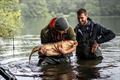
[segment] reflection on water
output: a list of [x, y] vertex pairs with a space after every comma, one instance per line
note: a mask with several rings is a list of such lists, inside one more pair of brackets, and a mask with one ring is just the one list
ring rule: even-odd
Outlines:
[[73, 71], [71, 66], [69, 65], [71, 64], [66, 64], [68, 63], [64, 64], [52, 65], [50, 65], [46, 66], [42, 68], [43, 75], [42, 78], [44, 80], [69, 80], [76, 79], [76, 77]]
[[[33, 56], [32, 55], [31, 64], [28, 63], [28, 57], [30, 53], [32, 48], [40, 43], [39, 39], [39, 35], [25, 35], [21, 37], [16, 37], [14, 43], [15, 49], [13, 52], [13, 39], [6, 39], [4, 40], [2, 45], [0, 45], [0, 63], [5, 69], [9, 69], [16, 77], [19, 80], [119, 80], [120, 78], [120, 42], [120, 36], [118, 36], [113, 40], [102, 45], [101, 44], [104, 59], [102, 61], [98, 60], [80, 61], [76, 62], [76, 59], [74, 55], [71, 59], [72, 59], [71, 65], [67, 63], [54, 65], [41, 66], [39, 67], [37, 66], [38, 58], [37, 54]], [[0, 80], [5, 80], [1, 77], [0, 75]], [[14, 51], [14, 55], [13, 57], [13, 53]]]
[[79, 66], [77, 68], [78, 73], [79, 71], [78, 76], [78, 78], [82, 80], [93, 79], [97, 79], [101, 78], [99, 70], [101, 69], [95, 66], [99, 64], [103, 61], [101, 60], [88, 60], [84, 61], [86, 60], [82, 60], [78, 62]]

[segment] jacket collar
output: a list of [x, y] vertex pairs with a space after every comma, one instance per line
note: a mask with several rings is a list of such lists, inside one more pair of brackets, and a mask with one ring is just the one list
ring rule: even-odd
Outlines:
[[[84, 26], [86, 26], [88, 31], [90, 31], [90, 35], [92, 35], [93, 26], [93, 22], [92, 19], [88, 18], [88, 23]], [[83, 37], [83, 34], [81, 30], [81, 26], [82, 27], [80, 24], [80, 23], [77, 25], [78, 31]]]

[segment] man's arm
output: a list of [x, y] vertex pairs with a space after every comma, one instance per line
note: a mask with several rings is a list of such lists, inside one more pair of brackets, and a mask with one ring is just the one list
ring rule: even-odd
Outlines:
[[41, 42], [42, 44], [47, 43], [48, 43], [47, 32], [47, 31], [48, 30], [46, 26], [45, 28], [41, 30], [40, 36]]
[[101, 44], [102, 43], [112, 40], [114, 37], [115, 39], [115, 33], [114, 33], [110, 30], [105, 28], [100, 25], [98, 25], [98, 26], [100, 30], [99, 29], [100, 38], [98, 38], [97, 43]]
[[69, 27], [68, 32], [69, 40], [71, 40], [76, 41], [75, 43], [70, 49], [66, 50], [65, 50], [61, 47], [59, 47], [59, 51], [63, 54], [67, 54], [72, 52], [76, 50], [76, 46], [78, 45], [77, 41], [76, 40], [76, 35], [73, 28], [71, 27]]
[[75, 41], [76, 41], [76, 34], [73, 28], [71, 26], [68, 30], [69, 39]]
[[110, 30], [105, 28], [102, 26], [98, 24], [97, 23], [95, 27], [97, 28], [97, 38], [94, 42], [92, 46], [91, 51], [93, 53], [95, 53], [98, 47], [99, 47], [101, 43], [107, 42], [114, 38], [115, 37], [115, 33], [114, 33]]
[[66, 50], [65, 50], [62, 46], [58, 47], [59, 52], [62, 54], [67, 54], [72, 52], [76, 50], [76, 47], [78, 44], [76, 40], [72, 47]]

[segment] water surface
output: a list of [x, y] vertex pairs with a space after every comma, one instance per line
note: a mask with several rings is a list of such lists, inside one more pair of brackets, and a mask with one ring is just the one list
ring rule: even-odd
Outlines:
[[[15, 36], [14, 47], [15, 47], [13, 51], [13, 39], [1, 39], [3, 40], [1, 45], [0, 46], [0, 63], [6, 70], [10, 70], [16, 77], [19, 80], [119, 80], [120, 78], [120, 42], [120, 36], [118, 36], [114, 39], [111, 41], [101, 45], [101, 49], [103, 54], [104, 59], [101, 61], [92, 60], [88, 61], [82, 61], [76, 62], [75, 54], [72, 58], [71, 56], [71, 60], [72, 60], [70, 64], [62, 64], [43, 66], [37, 66], [38, 59], [38, 55], [36, 53], [33, 57], [32, 55], [31, 64], [28, 63], [28, 57], [33, 47], [40, 44], [40, 42], [39, 35], [22, 35], [24, 36], [16, 37]], [[0, 75], [0, 80], [5, 80], [1, 77]]]

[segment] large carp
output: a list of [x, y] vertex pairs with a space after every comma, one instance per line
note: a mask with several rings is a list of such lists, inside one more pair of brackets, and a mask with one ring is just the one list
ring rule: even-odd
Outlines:
[[[70, 52], [68, 53], [70, 53], [76, 50], [76, 47], [78, 43], [76, 41], [70, 40], [65, 40], [67, 41], [62, 41], [54, 43], [50, 43], [38, 46], [36, 46], [33, 48], [29, 57], [29, 63], [32, 55], [32, 54], [38, 51], [38, 54], [42, 55], [51, 56], [56, 56], [68, 54], [67, 51], [70, 49], [74, 49]], [[59, 53], [61, 52], [57, 49], [60, 47], [63, 49], [65, 49], [63, 50], [67, 52], [65, 53]], [[44, 50], [46, 51], [43, 51]]]

